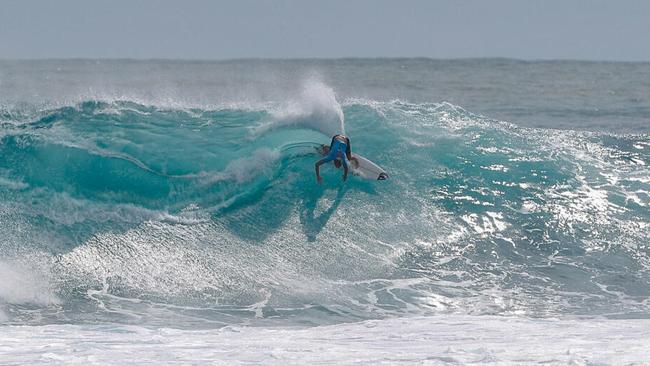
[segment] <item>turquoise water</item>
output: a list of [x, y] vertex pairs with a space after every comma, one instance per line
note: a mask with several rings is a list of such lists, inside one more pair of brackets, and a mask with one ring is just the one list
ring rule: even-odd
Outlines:
[[[1, 62], [0, 164], [0, 320], [8, 324], [119, 323], [197, 328], [239, 324], [326, 324], [409, 315], [458, 314], [518, 315], [535, 318], [570, 314], [647, 318], [650, 289], [650, 148], [647, 85], [633, 83], [635, 73], [649, 71], [646, 64], [525, 63], [503, 60], [446, 61], [392, 60], [179, 62], [87, 61]], [[314, 143], [327, 143], [332, 134], [343, 130], [351, 137], [353, 151], [370, 158], [389, 172], [391, 179], [375, 183], [353, 177], [343, 184], [340, 170], [323, 167], [324, 184], [316, 184]], [[494, 78], [508, 66], [512, 86], [527, 78], [544, 86], [577, 68], [575, 80], [564, 80], [569, 90], [534, 90], [545, 97], [520, 96], [516, 91], [494, 95], [489, 88], [507, 88], [508, 81]], [[617, 74], [614, 95], [594, 88], [590, 75], [608, 75]], [[585, 95], [562, 99], [555, 94], [584, 89]], [[430, 94], [432, 89], [449, 90], [449, 99]], [[590, 105], [600, 98], [604, 100], [596, 111]], [[450, 102], [466, 97], [467, 105]]]

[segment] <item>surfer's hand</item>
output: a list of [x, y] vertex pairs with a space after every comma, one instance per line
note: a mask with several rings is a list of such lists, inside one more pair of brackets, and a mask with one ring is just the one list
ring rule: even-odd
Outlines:
[[317, 176], [317, 183], [320, 184], [322, 183], [322, 178], [319, 176]]

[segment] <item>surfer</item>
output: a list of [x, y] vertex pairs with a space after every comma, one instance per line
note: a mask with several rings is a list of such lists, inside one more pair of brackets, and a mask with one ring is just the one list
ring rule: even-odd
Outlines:
[[334, 165], [339, 169], [343, 164], [344, 170], [343, 181], [346, 181], [349, 169], [348, 166], [348, 161], [356, 161], [357, 159], [351, 156], [350, 139], [344, 135], [338, 134], [333, 136], [329, 147], [325, 146], [323, 147], [323, 151], [326, 156], [315, 164], [316, 176], [318, 183], [321, 183], [322, 179], [320, 175], [320, 165], [334, 160]]

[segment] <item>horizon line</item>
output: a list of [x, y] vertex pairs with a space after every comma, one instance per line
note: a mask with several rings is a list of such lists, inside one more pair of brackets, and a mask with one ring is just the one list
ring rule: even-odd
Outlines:
[[0, 57], [0, 61], [121, 61], [144, 62], [148, 61], [183, 62], [225, 62], [248, 61], [335, 61], [358, 60], [415, 60], [438, 61], [476, 61], [481, 60], [527, 62], [571, 62], [594, 63], [650, 63], [650, 60], [626, 60], [604, 59], [554, 58], [533, 58], [529, 59], [521, 58], [496, 56], [494, 57], [458, 57], [442, 58], [422, 56], [397, 56], [385, 57], [381, 56], [375, 57], [371, 56], [363, 57], [352, 56], [353, 57], [244, 57], [222, 58], [181, 58], [159, 57], [144, 58], [138, 57], [44, 57], [13, 58]]

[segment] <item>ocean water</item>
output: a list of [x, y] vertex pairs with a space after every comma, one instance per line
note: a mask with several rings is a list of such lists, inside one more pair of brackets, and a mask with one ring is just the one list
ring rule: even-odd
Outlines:
[[[650, 348], [646, 343], [650, 325], [650, 63], [612, 63], [564, 61], [381, 59], [333, 60], [134, 61], [108, 60], [0, 61], [0, 363], [17, 364], [203, 363], [326, 364], [645, 364]], [[325, 165], [322, 184], [315, 183], [315, 144], [328, 143], [332, 134], [343, 131], [351, 137], [352, 150], [374, 161], [390, 173], [388, 181], [369, 181], [354, 177], [342, 183], [340, 170]]]

